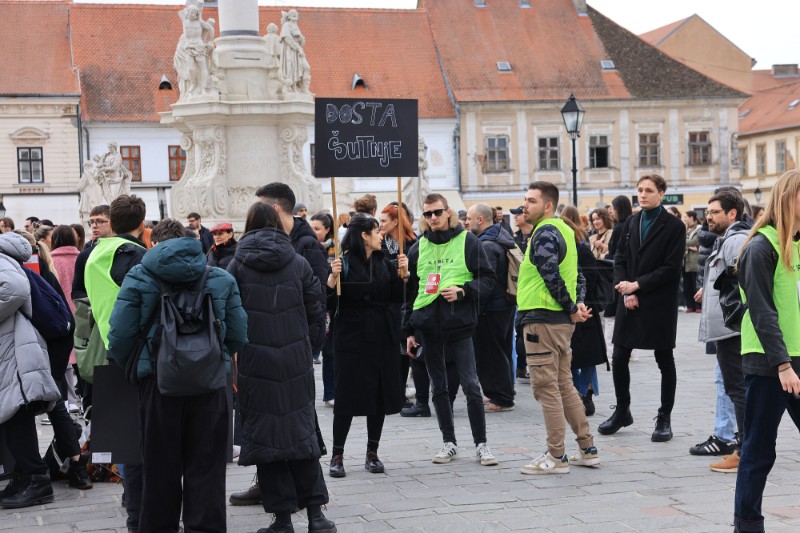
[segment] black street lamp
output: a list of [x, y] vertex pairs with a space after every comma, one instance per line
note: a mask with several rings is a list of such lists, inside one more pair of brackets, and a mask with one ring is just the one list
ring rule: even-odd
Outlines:
[[754, 191], [754, 195], [756, 202], [760, 202], [762, 197], [762, 192], [759, 186]]
[[573, 203], [577, 208], [578, 204], [577, 181], [576, 144], [576, 139], [581, 135], [579, 134], [585, 112], [583, 108], [578, 102], [572, 93], [567, 102], [561, 110], [561, 114], [572, 143], [572, 167], [573, 189]]

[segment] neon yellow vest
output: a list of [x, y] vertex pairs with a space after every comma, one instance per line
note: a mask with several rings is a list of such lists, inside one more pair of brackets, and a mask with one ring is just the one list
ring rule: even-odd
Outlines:
[[538, 229], [547, 224], [553, 225], [563, 236], [567, 248], [565, 256], [559, 265], [560, 276], [565, 280], [567, 291], [574, 302], [576, 298], [578, 270], [576, 241], [573, 230], [562, 220], [557, 218], [550, 218], [539, 222], [532, 232], [524, 258], [520, 266], [518, 285], [517, 303], [520, 311], [543, 309], [555, 311], [563, 311], [562, 307], [550, 293], [536, 267], [530, 260], [530, 253], [533, 237]]
[[[419, 256], [417, 266], [417, 274], [419, 278], [419, 289], [412, 309], [417, 310], [429, 305], [438, 297], [441, 290], [453, 286], [462, 286], [473, 279], [473, 274], [467, 269], [465, 254], [467, 231], [463, 231], [447, 243], [438, 245], [432, 243], [424, 236], [419, 239]], [[430, 294], [426, 292], [426, 288], [429, 274], [438, 273], [442, 276], [436, 293]]]
[[120, 288], [111, 277], [111, 269], [116, 252], [119, 247], [131, 241], [118, 237], [101, 238], [92, 251], [86, 264], [84, 277], [87, 294], [92, 308], [92, 313], [104, 345], [108, 350], [108, 334], [110, 327], [109, 322]]
[[[796, 266], [792, 271], [788, 271], [782, 261], [782, 251], [778, 241], [778, 232], [773, 226], [766, 226], [758, 231], [768, 239], [778, 254], [778, 263], [775, 270], [774, 279], [773, 299], [778, 313], [778, 324], [783, 336], [783, 340], [790, 356], [795, 357], [800, 356], [800, 301], [798, 297], [798, 291], [800, 280], [800, 256], [798, 243], [793, 243], [793, 247], [791, 264]], [[749, 308], [743, 316], [741, 327], [741, 353], [765, 353], [762, 345], [753, 326]], [[745, 296], [742, 291], [742, 299], [746, 302]]]

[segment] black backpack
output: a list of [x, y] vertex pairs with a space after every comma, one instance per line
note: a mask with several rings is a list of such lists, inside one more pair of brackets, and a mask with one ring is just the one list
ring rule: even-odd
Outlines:
[[60, 295], [44, 278], [27, 267], [22, 267], [29, 281], [32, 306], [32, 316], [28, 318], [40, 334], [47, 341], [71, 336], [74, 330], [74, 322], [72, 314], [65, 301]]
[[[150, 356], [160, 393], [165, 396], [179, 397], [199, 395], [225, 388], [227, 384], [227, 370], [224, 351], [219, 339], [221, 324], [214, 314], [212, 295], [203, 291], [209, 273], [213, 267], [206, 266], [205, 272], [193, 286], [169, 286], [158, 280], [161, 287], [159, 323], [151, 343]], [[145, 331], [150, 329], [149, 324]]]

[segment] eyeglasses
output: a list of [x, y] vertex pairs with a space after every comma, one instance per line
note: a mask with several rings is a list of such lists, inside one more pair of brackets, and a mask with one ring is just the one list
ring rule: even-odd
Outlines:
[[109, 221], [108, 220], [98, 219], [91, 219], [87, 222], [89, 227], [96, 226], [100, 226], [108, 223]]
[[707, 213], [708, 216], [714, 216], [721, 213], [724, 213], [724, 210], [708, 210]]
[[444, 209], [434, 209], [436, 210], [426, 211], [422, 213], [422, 214], [424, 218], [429, 219], [433, 217], [434, 215], [437, 217], [441, 217], [446, 210]]

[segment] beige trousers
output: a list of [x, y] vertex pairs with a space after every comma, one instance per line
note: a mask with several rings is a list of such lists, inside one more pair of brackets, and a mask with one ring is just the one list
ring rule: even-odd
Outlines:
[[542, 407], [547, 435], [548, 452], [555, 457], [562, 457], [565, 453], [566, 420], [572, 428], [579, 446], [583, 449], [593, 445], [593, 437], [590, 431], [582, 399], [574, 386], [571, 371], [572, 354], [570, 343], [575, 326], [571, 324], [551, 324], [529, 323], [524, 325], [524, 334], [527, 364], [530, 375], [530, 381], [534, 396]]

